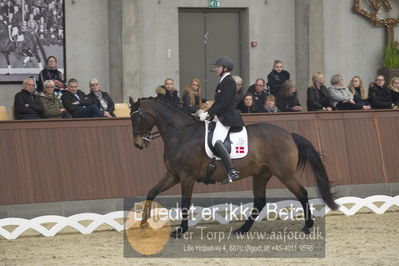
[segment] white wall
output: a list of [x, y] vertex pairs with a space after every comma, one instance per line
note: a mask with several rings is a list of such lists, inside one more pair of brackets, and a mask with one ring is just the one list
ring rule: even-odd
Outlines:
[[90, 79], [97, 78], [100, 82], [104, 90], [108, 92], [109, 84], [109, 51], [108, 28], [108, 0], [65, 0], [65, 4], [66, 38], [67, 78], [77, 78], [80, 83], [80, 88], [87, 93], [89, 90], [88, 84]]
[[[203, 0], [138, 0], [138, 11], [139, 47], [140, 62], [139, 75], [141, 96], [153, 96], [155, 87], [163, 82], [167, 76], [175, 79], [176, 87], [179, 88], [178, 25], [178, 7], [207, 7], [208, 2]], [[250, 75], [250, 84], [254, 83], [255, 79], [259, 77], [265, 78], [272, 68], [273, 60], [282, 59], [286, 68], [295, 79], [295, 4], [293, 0], [275, 0], [271, 1], [247, 0], [231, 0], [222, 2], [222, 7], [229, 8], [238, 8], [249, 7], [249, 41], [258, 41], [258, 47], [249, 49]], [[172, 57], [168, 60], [168, 49], [171, 50]]]
[[366, 84], [374, 80], [378, 68], [382, 67], [382, 63], [385, 43], [385, 28], [379, 28], [361, 16], [352, 12], [353, 0], [324, 0], [324, 13], [325, 59], [326, 80], [329, 85], [330, 76], [339, 73], [344, 75], [345, 84], [347, 84], [353, 76], [358, 75], [363, 79]]

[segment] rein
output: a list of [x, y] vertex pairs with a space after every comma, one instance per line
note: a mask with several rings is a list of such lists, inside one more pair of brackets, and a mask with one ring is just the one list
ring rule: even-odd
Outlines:
[[[141, 131], [137, 131], [133, 129], [133, 133], [142, 135], [144, 140], [149, 142], [154, 139], [161, 137], [161, 135], [159, 131], [151, 131], [151, 129], [146, 131], [145, 130]], [[148, 125], [146, 118], [140, 108], [136, 111], [134, 111], [131, 115], [131, 119], [137, 113], [139, 113], [140, 117], [144, 120], [145, 124]]]

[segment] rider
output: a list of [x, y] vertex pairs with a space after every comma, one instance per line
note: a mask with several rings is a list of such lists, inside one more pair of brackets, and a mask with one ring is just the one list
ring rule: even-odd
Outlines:
[[[233, 69], [233, 61], [229, 58], [224, 56], [216, 60], [214, 71], [221, 78], [215, 92], [215, 101], [211, 108], [206, 112], [199, 112], [198, 115], [201, 121], [205, 121], [209, 117], [217, 116], [217, 120], [216, 127], [214, 132], [225, 132], [232, 131], [237, 132], [242, 130], [244, 123], [239, 113], [235, 108], [236, 83], [230, 73]], [[223, 144], [224, 139], [222, 140], [212, 141], [217, 155], [221, 158], [226, 170], [228, 177], [223, 183], [229, 183], [239, 178], [239, 172], [235, 170], [228, 152]]]

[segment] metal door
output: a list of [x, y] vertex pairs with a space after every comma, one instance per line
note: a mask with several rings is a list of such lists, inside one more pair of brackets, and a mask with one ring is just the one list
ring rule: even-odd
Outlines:
[[181, 91], [189, 83], [192, 78], [197, 77], [201, 79], [203, 90], [203, 96], [213, 101], [214, 91], [216, 87], [219, 79], [212, 70], [214, 61], [221, 56], [228, 56], [232, 58], [234, 63], [233, 75], [241, 75], [241, 58], [240, 53], [241, 47], [240, 28], [240, 10], [204, 9], [179, 9], [179, 52], [180, 86]]

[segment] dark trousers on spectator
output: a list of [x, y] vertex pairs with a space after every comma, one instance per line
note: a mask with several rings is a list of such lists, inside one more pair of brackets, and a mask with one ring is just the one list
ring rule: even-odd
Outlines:
[[351, 103], [352, 102], [338, 102], [336, 106], [336, 110], [361, 110], [364, 108], [360, 105]]
[[90, 105], [86, 107], [81, 109], [73, 114], [73, 118], [87, 118], [100, 117], [104, 117], [104, 115], [96, 105]]

